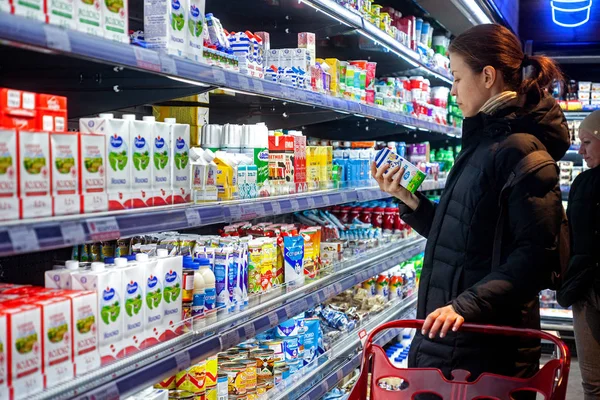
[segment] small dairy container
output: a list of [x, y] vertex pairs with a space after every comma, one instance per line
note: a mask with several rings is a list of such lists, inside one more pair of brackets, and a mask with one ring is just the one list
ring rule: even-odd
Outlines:
[[163, 287], [163, 298], [164, 302], [163, 309], [163, 318], [164, 332], [161, 337], [161, 341], [169, 340], [183, 333], [182, 314], [182, 278], [183, 256], [173, 256], [171, 257], [159, 258], [157, 261], [157, 268], [159, 271]]
[[426, 175], [415, 166], [399, 155], [388, 148], [384, 148], [377, 153], [375, 157], [375, 163], [378, 168], [385, 163], [390, 164], [390, 169], [399, 166], [405, 169], [405, 172], [400, 181], [400, 185], [404, 187], [412, 193], [415, 193], [421, 185], [425, 179]]
[[18, 134], [19, 139], [18, 143], [19, 149], [19, 171], [21, 206], [21, 218], [43, 217], [52, 215], [51, 181], [50, 177], [51, 173], [50, 168], [50, 148], [49, 135], [47, 132], [21, 131]]
[[158, 48], [165, 49], [167, 53], [179, 56], [183, 56], [187, 49], [186, 43], [187, 35], [186, 22], [187, 0], [144, 0], [144, 34], [146, 42], [153, 48]]
[[144, 306], [145, 272], [143, 264], [134, 262], [128, 263], [126, 258], [117, 257], [114, 262], [116, 267], [121, 273], [123, 300], [123, 343], [121, 347], [121, 351], [118, 357], [127, 356], [141, 350], [144, 338]]
[[191, 201], [191, 189], [190, 168], [189, 157], [190, 135], [190, 125], [174, 123], [176, 124], [170, 124], [171, 130], [171, 147], [173, 156], [171, 180], [173, 189], [172, 204], [187, 203]]
[[79, 154], [78, 137], [77, 133], [71, 132], [50, 132], [51, 156], [51, 166], [53, 204], [53, 215], [60, 215], [75, 214], [80, 212], [79, 183], [79, 168], [78, 161], [80, 157]]
[[41, 22], [46, 22], [45, 5], [46, 2], [43, 0], [33, 0], [29, 1], [12, 1], [13, 13], [17, 15], [37, 20]]

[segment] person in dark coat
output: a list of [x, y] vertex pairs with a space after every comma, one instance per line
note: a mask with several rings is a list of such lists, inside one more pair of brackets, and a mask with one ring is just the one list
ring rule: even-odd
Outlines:
[[[448, 378], [456, 368], [470, 371], [472, 380], [484, 372], [521, 377], [533, 375], [539, 369], [540, 341], [478, 335], [460, 332], [459, 328], [465, 322], [540, 329], [538, 292], [548, 286], [552, 273], [547, 266], [558, 257], [557, 244], [563, 211], [556, 167], [550, 164], [524, 179], [512, 189], [507, 201], [507, 215], [499, 267], [491, 269], [495, 228], [499, 215], [499, 193], [512, 170], [523, 157], [536, 150], [545, 150], [557, 161], [563, 157], [570, 144], [568, 127], [560, 107], [545, 91], [555, 79], [563, 79], [560, 71], [553, 61], [543, 56], [528, 57], [523, 53], [519, 40], [507, 29], [498, 24], [477, 25], [460, 35], [450, 44], [449, 53], [454, 80], [452, 91], [465, 117], [462, 135], [462, 148], [448, 177], [445, 189], [437, 205], [419, 193], [412, 194], [398, 184], [403, 171], [385, 164], [378, 169], [373, 164], [372, 173], [382, 190], [402, 200], [402, 219], [427, 239], [418, 297], [417, 318], [426, 319], [422, 332], [417, 332], [410, 350], [408, 367], [439, 368]], [[523, 70], [530, 66], [529, 78], [523, 79]]]
[[564, 307], [572, 306], [578, 359], [582, 377], [585, 400], [600, 400], [600, 111], [595, 111], [583, 120], [579, 129], [581, 144], [579, 152], [590, 169], [580, 174], [574, 181], [570, 190], [567, 213], [570, 225], [571, 257], [561, 289], [557, 293], [557, 301]]

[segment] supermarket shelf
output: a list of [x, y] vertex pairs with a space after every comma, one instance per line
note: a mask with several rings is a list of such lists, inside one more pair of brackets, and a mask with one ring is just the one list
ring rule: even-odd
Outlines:
[[182, 337], [139, 353], [134, 356], [122, 360], [35, 396], [29, 399], [102, 399], [123, 397], [134, 393], [216, 353], [227, 349], [300, 313], [325, 301], [367, 279], [395, 266], [401, 261], [417, 255], [424, 250], [425, 238], [416, 238], [393, 243], [382, 249], [377, 249], [342, 263], [329, 275], [291, 291], [283, 290], [281, 294], [270, 296], [245, 310], [234, 314], [225, 314], [225, 318]]
[[[284, 391], [268, 397], [270, 399], [292, 399], [307, 400], [318, 399], [333, 388], [346, 376], [359, 367], [362, 359], [362, 351], [356, 352], [361, 344], [358, 333], [364, 329], [368, 333], [378, 326], [390, 321], [408, 318], [415, 311], [417, 299], [416, 294], [409, 298], [401, 300], [389, 305], [386, 309], [368, 321], [366, 325], [362, 326], [351, 332], [334, 348], [330, 359], [320, 364], [316, 370], [309, 372]], [[391, 329], [376, 337], [373, 343], [383, 346], [400, 333], [401, 329]], [[321, 379], [314, 379], [321, 374]]]
[[300, 0], [304, 3], [321, 11], [340, 22], [357, 29], [359, 33], [380, 44], [415, 68], [411, 73], [422, 74], [428, 77], [433, 77], [439, 79], [448, 84], [452, 85], [453, 77], [449, 72], [440, 68], [429, 66], [420, 59], [418, 53], [407, 47], [390, 36], [358, 14], [338, 4], [331, 0]]
[[568, 112], [570, 111], [565, 111], [564, 114], [567, 120], [582, 120], [586, 117], [591, 113], [591, 111], [573, 112], [575, 111]]
[[406, 114], [395, 113], [374, 105], [368, 105], [284, 85], [195, 62], [183, 58], [167, 55], [153, 50], [111, 41], [74, 31], [0, 12], [0, 42], [17, 46], [25, 45], [31, 48], [46, 52], [50, 51], [55, 53], [101, 63], [118, 65], [141, 71], [185, 81], [192, 84], [197, 83], [206, 86], [224, 87], [244, 92], [326, 109], [357, 115], [458, 137], [462, 134], [460, 129], [421, 120]]
[[[90, 214], [74, 215], [22, 221], [18, 220], [2, 223], [0, 229], [0, 257], [37, 251], [48, 250], [88, 242], [109, 240], [152, 232], [192, 228], [214, 224], [241, 221], [356, 201], [366, 201], [386, 198], [390, 196], [375, 187], [366, 188], [330, 190], [256, 199], [251, 201], [235, 201], [197, 205], [190, 204]], [[432, 190], [438, 187], [442, 182], [424, 181], [424, 190]]]
[[542, 330], [548, 330], [562, 332], [574, 332], [573, 323], [573, 315], [572, 310], [568, 309], [556, 308], [540, 308], [541, 326]]

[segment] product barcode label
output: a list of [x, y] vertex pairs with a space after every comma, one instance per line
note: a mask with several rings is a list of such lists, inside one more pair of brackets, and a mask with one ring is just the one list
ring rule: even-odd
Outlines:
[[165, 54], [162, 54], [158, 57], [160, 58], [161, 72], [166, 74], [173, 75], [177, 75], [177, 69], [175, 60], [171, 57]]
[[115, 239], [120, 237], [120, 231], [118, 223], [115, 217], [105, 217], [103, 218], [98, 218], [88, 219], [87, 222], [88, 230], [92, 240], [95, 241], [102, 241]]
[[251, 91], [250, 86], [248, 78], [247, 78], [243, 76], [240, 76], [238, 77], [240, 89], [241, 89], [245, 91]]
[[71, 245], [80, 244], [85, 242], [85, 234], [84, 229], [82, 224], [77, 222], [63, 222], [60, 227], [61, 231], [62, 238], [65, 245]]
[[250, 324], [245, 324], [244, 327], [245, 338], [248, 339], [252, 338], [256, 335], [256, 331], [254, 325], [254, 323], [248, 323]]
[[323, 203], [325, 206], [329, 206], [331, 204], [330, 197], [327, 195], [325, 195], [322, 197]]
[[220, 85], [225, 85], [226, 81], [225, 74], [223, 70], [219, 68], [213, 68], [213, 78], [216, 83]]
[[228, 209], [230, 217], [230, 221], [232, 222], [241, 220], [242, 212], [241, 207], [238, 205], [230, 205], [232, 206], [228, 206]]
[[300, 207], [297, 199], [290, 199], [291, 207], [292, 211], [294, 212], [299, 211]]
[[70, 40], [68, 34], [66, 30], [52, 25], [44, 25], [44, 30], [46, 38], [46, 44], [48, 48], [55, 50], [67, 52], [71, 52], [71, 47]]
[[308, 208], [311, 209], [315, 208], [316, 204], [315, 202], [315, 198], [311, 197], [309, 197], [307, 198]]
[[221, 346], [221, 350], [224, 351], [240, 343], [241, 340], [238, 332], [237, 329], [235, 329], [231, 331], [224, 334], [220, 337]]
[[276, 313], [277, 312], [272, 311], [271, 313], [270, 311], [268, 315], [269, 323], [271, 327], [279, 323], [279, 319]]
[[39, 250], [39, 244], [36, 232], [32, 227], [28, 226], [15, 226], [8, 229], [8, 233], [13, 247], [13, 251], [18, 253], [35, 251]]
[[263, 94], [264, 92], [263, 84], [262, 83], [261, 79], [254, 79], [252, 83], [253, 83], [254, 91], [260, 94]]
[[159, 55], [157, 52], [147, 49], [138, 47], [134, 47], [134, 52], [137, 66], [141, 68], [158, 72], [162, 71], [161, 70], [161, 65]]
[[185, 212], [188, 225], [188, 227], [197, 227], [201, 225], [201, 219], [198, 210], [192, 209], [186, 209]]
[[273, 215], [277, 215], [282, 213], [281, 209], [281, 205], [280, 205], [279, 201], [275, 201], [271, 203]]
[[175, 355], [175, 359], [177, 366], [177, 371], [179, 372], [184, 370], [190, 367], [191, 365], [191, 359], [188, 351], [182, 351], [184, 352], [176, 353]]
[[285, 85], [282, 85], [281, 91], [282, 93], [282, 97], [286, 99], [291, 99], [292, 95], [292, 91], [291, 88]]

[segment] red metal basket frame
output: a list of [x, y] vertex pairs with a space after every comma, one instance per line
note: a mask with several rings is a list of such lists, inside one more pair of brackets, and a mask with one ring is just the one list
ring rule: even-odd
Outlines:
[[[360, 375], [356, 384], [350, 393], [349, 400], [362, 400], [366, 398], [370, 371], [370, 400], [413, 399], [415, 395], [427, 393], [436, 394], [446, 400], [504, 400], [511, 399], [511, 394], [520, 390], [534, 391], [543, 394], [546, 400], [565, 400], [570, 366], [570, 353], [568, 347], [557, 337], [548, 333], [536, 330], [486, 325], [465, 324], [459, 329], [462, 331], [494, 335], [513, 336], [548, 340], [558, 347], [558, 358], [550, 360], [531, 378], [516, 378], [487, 373], [482, 374], [472, 382], [467, 382], [470, 372], [463, 370], [452, 370], [452, 380], [447, 380], [439, 369], [425, 368], [406, 369], [393, 367], [382, 347], [372, 343], [374, 336], [385, 330], [397, 328], [407, 328], [422, 329], [424, 320], [398, 320], [381, 325], [370, 333], [365, 343]], [[377, 385], [380, 379], [389, 377], [402, 378], [409, 386], [402, 390], [390, 391]]]

